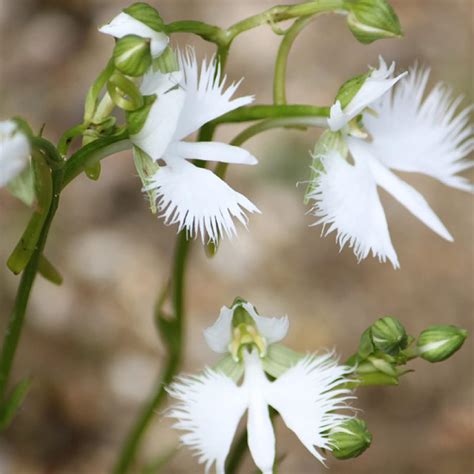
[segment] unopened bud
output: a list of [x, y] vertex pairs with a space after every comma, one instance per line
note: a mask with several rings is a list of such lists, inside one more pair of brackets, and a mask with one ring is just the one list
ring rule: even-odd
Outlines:
[[420, 357], [430, 362], [439, 362], [448, 358], [461, 348], [468, 334], [466, 330], [452, 325], [434, 325], [421, 332], [417, 342], [417, 348]]
[[408, 339], [405, 329], [401, 323], [397, 319], [390, 317], [385, 317], [376, 321], [371, 327], [372, 342], [377, 349], [389, 355], [397, 355], [399, 352], [407, 347]]
[[385, 0], [346, 0], [344, 5], [348, 12], [347, 20], [349, 28], [358, 41], [362, 43], [367, 44], [379, 39], [388, 38], [401, 37], [402, 33], [399, 19], [390, 4]]
[[135, 77], [143, 75], [148, 69], [152, 62], [152, 58], [150, 48], [151, 39], [133, 35], [128, 35], [117, 40], [113, 53], [114, 63], [117, 69], [126, 75]]
[[363, 453], [370, 445], [372, 441], [372, 436], [369, 431], [368, 433], [366, 421], [355, 418], [346, 421], [342, 423], [330, 432], [330, 442], [333, 447], [332, 454], [338, 459], [342, 460], [356, 457]]

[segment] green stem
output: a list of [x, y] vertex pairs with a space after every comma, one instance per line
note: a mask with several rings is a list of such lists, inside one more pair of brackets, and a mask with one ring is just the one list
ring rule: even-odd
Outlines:
[[236, 123], [274, 118], [275, 119], [297, 117], [329, 117], [329, 107], [325, 107], [296, 104], [288, 105], [258, 105], [242, 107], [218, 117], [207, 125], [216, 125], [226, 123]]
[[314, 16], [310, 16], [306, 17], [302, 17], [295, 21], [293, 25], [286, 32], [278, 50], [277, 57], [275, 64], [273, 91], [273, 99], [275, 104], [286, 104], [286, 75], [289, 53], [294, 42], [298, 35], [314, 18]]
[[171, 383], [174, 376], [178, 371], [181, 365], [184, 351], [184, 332], [185, 302], [184, 293], [186, 264], [191, 242], [186, 237], [186, 232], [180, 232], [177, 238], [173, 268], [172, 295], [174, 317], [173, 321], [176, 325], [176, 340], [169, 346], [168, 357], [162, 372], [159, 378], [152, 396], [143, 408], [124, 443], [118, 461], [113, 470], [113, 474], [123, 474], [129, 471], [135, 459], [140, 442], [154, 416], [156, 411], [166, 397], [165, 387]]
[[28, 264], [23, 272], [13, 308], [4, 337], [2, 347], [0, 354], [0, 401], [4, 398], [5, 393], [14, 358], [22, 330], [29, 298], [34, 281], [37, 273], [40, 260], [47, 238], [50, 227], [58, 206], [63, 172], [61, 168], [52, 171], [53, 189], [53, 195], [48, 212], [39, 237], [36, 248]]

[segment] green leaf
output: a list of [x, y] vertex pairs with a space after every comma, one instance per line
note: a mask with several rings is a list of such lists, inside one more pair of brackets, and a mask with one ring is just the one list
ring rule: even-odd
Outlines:
[[17, 413], [27, 395], [32, 383], [31, 379], [24, 379], [16, 385], [11, 394], [8, 400], [3, 403], [0, 408], [0, 430], [2, 431], [6, 429], [10, 424], [14, 417]]
[[374, 347], [372, 342], [371, 331], [371, 327], [370, 327], [364, 331], [361, 336], [359, 344], [358, 355], [359, 355], [361, 359], [365, 359], [371, 354], [374, 352]]
[[38, 269], [39, 273], [46, 279], [52, 283], [56, 285], [61, 285], [63, 282], [63, 278], [59, 272], [47, 258], [42, 254], [40, 257]]

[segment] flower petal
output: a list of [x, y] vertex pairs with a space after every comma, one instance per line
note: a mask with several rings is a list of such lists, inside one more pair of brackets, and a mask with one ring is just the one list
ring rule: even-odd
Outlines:
[[170, 145], [169, 153], [175, 155], [188, 159], [196, 159], [210, 161], [239, 164], [255, 165], [258, 162], [256, 158], [243, 148], [219, 142], [193, 142], [177, 141]]
[[229, 351], [229, 345], [231, 341], [233, 309], [223, 306], [220, 311], [219, 316], [215, 323], [204, 330], [204, 337], [208, 345], [214, 352], [221, 353], [225, 353]]
[[324, 170], [317, 175], [314, 185], [315, 189], [308, 197], [314, 201], [314, 206], [310, 213], [320, 218], [314, 225], [322, 224], [328, 227], [325, 236], [336, 230], [337, 241], [341, 249], [347, 244], [352, 248], [359, 261], [367, 257], [370, 252], [384, 262], [388, 258], [396, 269], [399, 265], [397, 257], [391, 241], [385, 216], [377, 191], [375, 181], [366, 161], [355, 156], [355, 164], [351, 165], [336, 152], [332, 151], [321, 158]]
[[430, 207], [422, 195], [411, 186], [399, 178], [383, 165], [374, 157], [370, 155], [369, 146], [357, 140], [355, 145], [352, 140], [348, 140], [349, 148], [355, 157], [361, 153], [366, 158], [371, 171], [377, 184], [383, 188], [410, 211], [413, 215], [419, 219], [432, 230], [439, 235], [449, 241], [453, 241], [452, 236], [437, 216]]
[[372, 70], [369, 76], [350, 102], [341, 113], [340, 107], [331, 107], [330, 116], [328, 123], [332, 131], [336, 131], [340, 129], [352, 119], [390, 90], [401, 78], [407, 74], [406, 71], [394, 78], [393, 74], [395, 67], [395, 63], [392, 63], [389, 69], [381, 56], [379, 58], [379, 68]]
[[348, 380], [345, 376], [352, 371], [349, 367], [340, 366], [334, 358], [332, 352], [321, 356], [307, 356], [285, 372], [281, 377], [265, 387], [265, 397], [268, 403], [279, 412], [288, 428], [294, 432], [303, 444], [319, 461], [324, 462], [324, 456], [315, 448], [332, 450], [331, 445], [324, 433], [340, 424], [351, 416], [334, 412], [338, 410], [351, 410], [346, 402], [355, 398], [348, 389], [335, 388]]
[[158, 71], [154, 71], [151, 67], [143, 77], [142, 83], [140, 86], [140, 90], [143, 95], [150, 95], [154, 94], [159, 95], [167, 92], [174, 87], [179, 86], [182, 80], [182, 74], [180, 71], [176, 71], [164, 74]]
[[15, 122], [9, 120], [0, 122], [0, 187], [4, 186], [21, 173], [28, 163], [31, 151], [28, 139], [24, 133], [18, 130]]
[[131, 142], [140, 148], [150, 156], [155, 161], [162, 158], [175, 132], [185, 98], [184, 90], [176, 89], [163, 94], [159, 95], [151, 107], [146, 120], [141, 130], [136, 134], [130, 137]]
[[254, 307], [251, 303], [244, 303], [243, 306], [246, 311], [251, 315], [254, 320], [261, 335], [264, 336], [268, 345], [275, 343], [285, 338], [287, 334], [289, 326], [288, 316], [280, 317], [270, 317], [260, 316], [256, 311]]
[[121, 12], [107, 24], [103, 25], [99, 30], [99, 32], [110, 35], [116, 38], [121, 38], [128, 35], [134, 35], [151, 39], [150, 47], [152, 56], [156, 57], [160, 56], [169, 43], [169, 37], [165, 34], [154, 30], [140, 21], [129, 15], [127, 13]]
[[474, 165], [474, 161], [466, 160], [467, 155], [474, 150], [474, 128], [469, 119], [474, 106], [466, 107], [456, 115], [462, 98], [453, 98], [452, 92], [444, 85], [440, 83], [431, 90], [423, 101], [423, 98], [430, 73], [429, 69], [415, 67], [411, 68], [408, 76], [398, 84], [393, 93], [385, 95], [374, 108], [377, 114], [364, 116], [364, 124], [373, 137], [372, 152], [387, 166], [396, 170], [422, 173], [435, 178], [449, 186], [472, 192], [474, 188], [467, 179], [456, 174]]
[[257, 352], [254, 350], [250, 354], [244, 351], [245, 372], [245, 376], [242, 388], [246, 393], [248, 397], [248, 418], [247, 422], [248, 440], [248, 445], [253, 459], [258, 468], [265, 474], [272, 474], [275, 457], [275, 436], [269, 413], [269, 408], [265, 398], [265, 394], [270, 384], [264, 373], [261, 360]]
[[177, 420], [174, 428], [188, 432], [181, 436], [181, 442], [193, 449], [199, 457], [199, 463], [205, 463], [206, 472], [208, 473], [215, 461], [217, 473], [223, 474], [226, 459], [239, 422], [247, 406], [247, 395], [231, 379], [216, 371], [206, 369], [202, 375], [194, 376], [179, 377], [166, 391], [180, 402], [171, 409], [168, 416]]
[[193, 132], [209, 121], [232, 110], [253, 102], [253, 97], [247, 96], [231, 100], [240, 83], [234, 83], [225, 89], [225, 83], [226, 77], [221, 78], [219, 66], [214, 58], [208, 63], [204, 59], [199, 75], [196, 56], [193, 49], [189, 48], [185, 53], [179, 53], [180, 68], [184, 74], [183, 86], [186, 91], [186, 98], [178, 128], [174, 136], [175, 140], [180, 140]]
[[158, 208], [162, 213], [166, 224], [179, 224], [179, 231], [185, 229], [190, 236], [195, 237], [200, 233], [203, 243], [207, 234], [209, 241], [215, 242], [225, 234], [230, 238], [236, 234], [233, 218], [237, 219], [246, 226], [247, 218], [243, 210], [250, 212], [259, 212], [257, 208], [243, 195], [235, 191], [226, 183], [209, 170], [197, 167], [181, 158], [166, 156], [168, 166], [162, 167], [151, 179], [148, 189], [156, 189], [159, 197]]

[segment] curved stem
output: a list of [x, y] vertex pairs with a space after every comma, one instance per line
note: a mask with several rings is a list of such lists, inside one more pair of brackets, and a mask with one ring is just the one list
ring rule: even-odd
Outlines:
[[0, 402], [4, 397], [6, 388], [24, 322], [27, 306], [32, 287], [37, 273], [40, 260], [47, 238], [50, 227], [58, 206], [63, 174], [63, 170], [60, 168], [52, 171], [53, 190], [53, 194], [47, 216], [45, 220], [34, 252], [22, 275], [12, 312], [7, 327], [3, 341], [0, 356]]
[[273, 91], [273, 99], [275, 104], [286, 104], [286, 73], [289, 53], [294, 42], [298, 35], [314, 18], [314, 16], [310, 16], [306, 17], [302, 17], [295, 21], [293, 25], [286, 32], [278, 50], [277, 57], [275, 64]]
[[227, 113], [217, 118], [208, 124], [208, 126], [226, 123], [235, 123], [273, 118], [275, 119], [297, 117], [329, 117], [329, 107], [324, 107], [307, 105], [295, 104], [286, 105], [281, 104], [277, 105], [255, 105], [242, 107]]
[[[245, 129], [234, 138], [230, 143], [231, 145], [240, 146], [249, 139], [265, 131], [276, 128], [292, 126], [301, 126], [305, 127], [310, 126], [322, 127], [326, 126], [326, 120], [322, 117], [320, 118], [311, 116], [309, 117], [294, 117], [278, 119], [272, 119], [259, 122]], [[224, 178], [228, 167], [228, 163], [219, 162], [216, 168], [215, 172], [220, 178]]]

